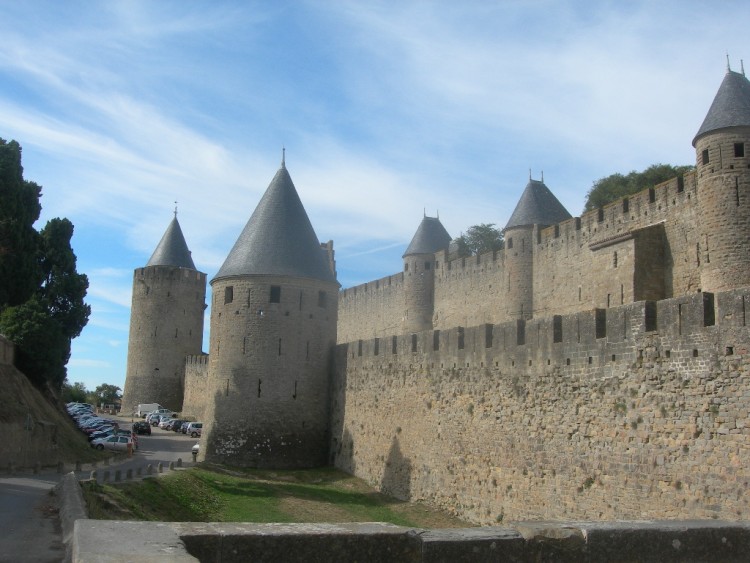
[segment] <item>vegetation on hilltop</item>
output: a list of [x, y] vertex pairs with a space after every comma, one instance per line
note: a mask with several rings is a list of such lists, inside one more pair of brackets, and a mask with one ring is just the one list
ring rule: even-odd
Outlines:
[[642, 172], [632, 171], [626, 175], [616, 173], [595, 181], [587, 196], [584, 207], [584, 212], [596, 209], [616, 200], [654, 186], [663, 182], [682, 175], [695, 167], [688, 165], [677, 166], [661, 164], [653, 164]]
[[88, 320], [91, 308], [83, 302], [88, 286], [88, 277], [76, 271], [76, 257], [70, 245], [74, 225], [66, 218], [51, 218], [40, 232], [33, 228], [41, 213], [41, 187], [33, 182], [24, 180], [21, 162], [21, 147], [17, 142], [0, 139], [0, 247], [0, 332], [16, 344], [16, 366], [39, 388], [47, 386], [58, 393], [66, 377], [66, 365], [70, 356], [71, 340], [79, 335]]
[[504, 247], [504, 235], [500, 229], [495, 228], [494, 224], [479, 224], [468, 228], [466, 232], [452, 241], [456, 247], [458, 256], [467, 256], [500, 250]]

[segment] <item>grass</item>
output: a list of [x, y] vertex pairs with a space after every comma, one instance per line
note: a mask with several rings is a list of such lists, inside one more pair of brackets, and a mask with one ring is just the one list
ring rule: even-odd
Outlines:
[[428, 528], [465, 527], [467, 523], [418, 503], [408, 503], [377, 493], [359, 479], [331, 468], [299, 471], [233, 470], [203, 467], [178, 471], [164, 476], [114, 485], [101, 485], [94, 482], [84, 482], [83, 489], [91, 518], [124, 520], [280, 523], [301, 522], [387, 522], [403, 526]]

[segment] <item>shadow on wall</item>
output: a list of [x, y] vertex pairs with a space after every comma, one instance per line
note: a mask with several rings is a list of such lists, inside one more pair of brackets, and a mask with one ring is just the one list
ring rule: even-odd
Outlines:
[[402, 500], [408, 500], [410, 497], [410, 491], [411, 463], [409, 459], [404, 457], [400, 449], [398, 438], [395, 435], [386, 461], [380, 488], [381, 492]]

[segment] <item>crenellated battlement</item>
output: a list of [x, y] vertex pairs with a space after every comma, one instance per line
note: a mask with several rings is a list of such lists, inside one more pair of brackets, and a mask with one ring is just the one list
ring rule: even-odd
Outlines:
[[639, 353], [634, 347], [637, 340], [647, 335], [658, 335], [663, 339], [693, 338], [705, 331], [720, 331], [727, 333], [738, 327], [745, 327], [746, 308], [750, 302], [750, 287], [719, 294], [701, 293], [660, 301], [644, 301], [606, 309], [595, 309], [574, 314], [467, 327], [454, 327], [443, 330], [433, 330], [368, 339], [361, 339], [339, 345], [350, 362], [396, 362], [418, 361], [420, 368], [460, 369], [474, 366], [496, 368], [506, 372], [541, 366], [560, 366], [563, 370], [580, 362], [591, 366], [595, 357], [597, 366], [617, 361], [633, 361]]

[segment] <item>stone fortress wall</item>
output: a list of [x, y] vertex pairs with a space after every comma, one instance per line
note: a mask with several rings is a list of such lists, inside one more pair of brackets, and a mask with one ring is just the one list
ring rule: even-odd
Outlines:
[[[658, 300], [699, 290], [701, 265], [707, 260], [701, 242], [696, 174], [692, 172], [551, 227], [530, 230], [532, 249], [525, 240], [506, 240], [506, 249], [476, 256], [450, 259], [448, 252], [437, 252], [434, 264], [435, 274], [433, 327], [438, 329], [510, 321], [518, 316], [507, 296], [512, 286], [521, 282], [506, 265], [506, 254], [532, 253], [533, 265], [533, 311], [526, 311], [525, 317], [572, 313], [597, 307], [609, 307], [641, 300]], [[338, 343], [344, 343], [363, 338], [385, 337], [398, 332], [403, 319], [405, 298], [404, 277], [411, 274], [406, 271], [342, 290], [339, 299]]]
[[335, 465], [402, 499], [424, 500], [480, 524], [523, 519], [748, 518], [750, 470], [745, 462], [750, 454], [750, 342], [746, 322], [750, 287], [718, 294], [698, 293], [657, 302], [647, 301], [565, 315], [361, 340], [338, 346], [333, 390], [331, 459]]

